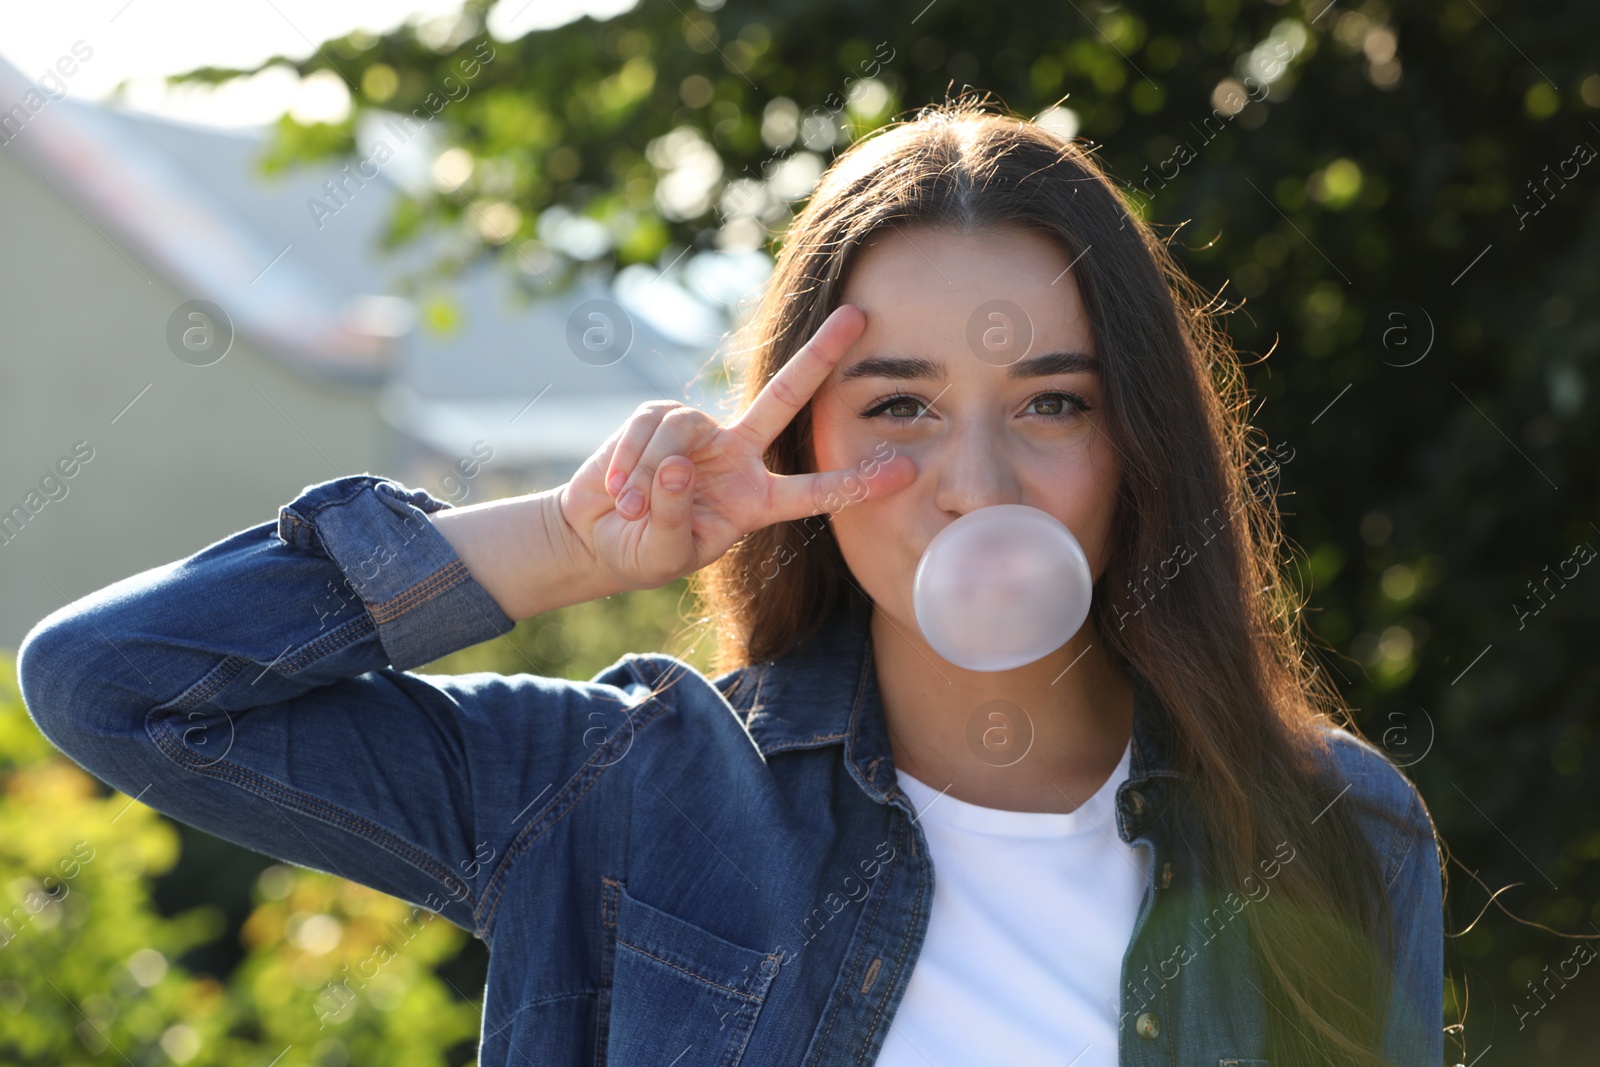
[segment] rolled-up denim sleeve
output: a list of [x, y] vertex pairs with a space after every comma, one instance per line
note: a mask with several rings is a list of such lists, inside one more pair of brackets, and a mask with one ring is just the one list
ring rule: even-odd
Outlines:
[[309, 486], [271, 521], [244, 529], [184, 559], [128, 577], [60, 608], [31, 629], [18, 653], [23, 700], [41, 731], [73, 760], [113, 787], [171, 817], [270, 856], [345, 877], [425, 907], [484, 937], [483, 889], [506, 855], [521, 823], [540, 816], [535, 799], [557, 797], [590, 757], [594, 708], [625, 704], [631, 656], [589, 683], [524, 675], [429, 676], [407, 669], [507, 632], [513, 625], [425, 515], [449, 505], [384, 478], [359, 474]]

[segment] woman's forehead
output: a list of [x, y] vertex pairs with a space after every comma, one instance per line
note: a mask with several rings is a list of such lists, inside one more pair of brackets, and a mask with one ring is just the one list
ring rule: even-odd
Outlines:
[[[839, 298], [865, 311], [867, 327], [840, 365], [845, 368], [864, 357], [896, 362], [888, 376], [916, 377], [945, 376], [939, 361], [959, 358], [965, 352], [996, 366], [1009, 367], [1028, 356], [1059, 355], [1048, 373], [1069, 373], [1094, 369], [1081, 363], [1081, 357], [1093, 353], [1093, 331], [1063, 248], [1043, 235], [1024, 230], [967, 234], [928, 229], [892, 232], [862, 251]], [[1065, 365], [1072, 353], [1080, 357], [1080, 365]]]

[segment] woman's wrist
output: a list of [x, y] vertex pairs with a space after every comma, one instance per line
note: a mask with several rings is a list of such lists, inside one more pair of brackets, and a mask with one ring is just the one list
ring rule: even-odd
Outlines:
[[443, 537], [451, 544], [473, 577], [512, 620], [518, 621], [566, 606], [604, 597], [621, 590], [609, 587], [597, 565], [560, 511], [559, 488], [456, 508], [443, 509], [428, 516]]

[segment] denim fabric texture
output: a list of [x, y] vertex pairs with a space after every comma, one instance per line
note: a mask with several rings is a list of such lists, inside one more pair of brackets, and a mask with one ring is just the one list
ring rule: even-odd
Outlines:
[[[882, 1046], [926, 933], [935, 875], [912, 802], [897, 786], [865, 620], [842, 613], [785, 658], [710, 678], [662, 653], [627, 654], [587, 682], [521, 674], [427, 675], [413, 669], [513, 627], [425, 515], [449, 504], [370, 473], [310, 485], [277, 517], [76, 600], [36, 624], [19, 652], [25, 704], [44, 734], [89, 773], [175, 819], [286, 862], [333, 873], [429, 909], [484, 940], [490, 950], [479, 1063], [501, 1065], [871, 1065]], [[1117, 833], [1153, 847], [1153, 871], [1124, 960], [1122, 990], [1107, 990], [1107, 1010], [1120, 1013], [1118, 1062], [1125, 1067], [1264, 1065], [1265, 1008], [1240, 917], [1251, 887], [1206, 886], [1185, 844], [1182, 777], [1169, 766], [1165, 709], [1137, 677], [1130, 776], [1115, 792]], [[1432, 821], [1418, 792], [1377, 747], [1340, 730], [1333, 749], [1348, 789], [1404, 816], [1406, 829], [1364, 820], [1395, 908], [1398, 951], [1385, 1050], [1404, 1067], [1438, 1067], [1443, 1053], [1441, 884]], [[1293, 854], [1293, 841], [1262, 861], [1263, 885]]]

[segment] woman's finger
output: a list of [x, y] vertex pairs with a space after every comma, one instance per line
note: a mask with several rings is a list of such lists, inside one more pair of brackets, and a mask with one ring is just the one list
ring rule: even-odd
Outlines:
[[728, 429], [763, 452], [804, 406], [830, 374], [840, 358], [861, 335], [866, 325], [866, 314], [853, 305], [843, 304], [834, 310], [808, 342], [797, 351], [765, 385], [750, 406]]
[[609, 469], [617, 447], [631, 422], [625, 422], [617, 427], [602, 443], [586, 461], [580, 470], [597, 470], [603, 486], [606, 473]]
[[692, 491], [695, 468], [693, 462], [680, 454], [667, 457], [660, 465], [652, 487], [649, 523], [644, 533], [644, 549], [654, 557], [669, 556], [679, 563], [693, 558], [692, 538], [688, 536], [694, 495]]
[[882, 497], [908, 487], [916, 480], [916, 466], [909, 456], [898, 455], [889, 460], [872, 462], [861, 469], [853, 467], [825, 472], [773, 477], [769, 499], [769, 511], [762, 519], [763, 525], [800, 519], [826, 511], [831, 513], [873, 497]]
[[614, 497], [619, 497], [628, 477], [663, 419], [673, 410], [682, 406], [666, 399], [641, 404], [625, 426], [621, 438], [611, 453], [604, 480], [605, 489]]
[[627, 475], [617, 496], [617, 510], [627, 519], [637, 519], [649, 510], [658, 467], [670, 456], [691, 457], [718, 432], [719, 427], [715, 420], [705, 413], [687, 406], [679, 406], [668, 412], [656, 427], [654, 433]]

